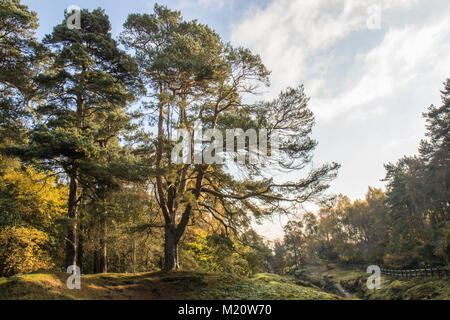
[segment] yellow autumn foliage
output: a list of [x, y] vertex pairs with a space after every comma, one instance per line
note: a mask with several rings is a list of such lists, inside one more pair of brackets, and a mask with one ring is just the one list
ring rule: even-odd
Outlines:
[[198, 228], [193, 231], [191, 241], [187, 243], [187, 249], [192, 253], [194, 258], [200, 266], [209, 271], [243, 275], [247, 275], [252, 273], [249, 267], [249, 263], [245, 258], [245, 254], [251, 251], [251, 248], [243, 246], [236, 241], [222, 233], [211, 232]]
[[23, 170], [17, 169], [12, 169], [0, 176], [0, 208], [2, 212], [2, 224], [13, 225], [24, 224], [36, 226], [48, 226], [52, 224], [52, 219], [61, 216], [64, 212], [67, 200], [67, 187], [59, 185], [56, 177], [35, 170], [32, 168], [28, 167]]
[[43, 232], [33, 228], [19, 227], [4, 227], [0, 229], [0, 276], [11, 276], [18, 273], [28, 273], [43, 269], [50, 269], [53, 267], [49, 255], [41, 248], [48, 242], [48, 236]]

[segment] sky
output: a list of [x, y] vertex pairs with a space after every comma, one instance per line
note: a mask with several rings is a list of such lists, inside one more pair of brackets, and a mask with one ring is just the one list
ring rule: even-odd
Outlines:
[[[180, 11], [186, 20], [196, 19], [207, 24], [233, 45], [247, 47], [260, 56], [271, 73], [271, 85], [260, 98], [269, 99], [276, 97], [281, 90], [303, 84], [307, 95], [311, 98], [309, 106], [316, 116], [316, 125], [312, 134], [319, 144], [314, 154], [314, 164], [318, 165], [328, 162], [339, 162], [342, 166], [337, 179], [331, 183], [330, 193], [345, 194], [352, 199], [364, 198], [369, 186], [384, 188], [384, 164], [398, 161], [402, 156], [416, 154], [419, 143], [425, 132], [425, 122], [421, 115], [430, 104], [441, 105], [440, 91], [446, 78], [450, 77], [450, 0], [192, 0], [157, 1]], [[37, 34], [39, 38], [51, 32], [54, 25], [62, 21], [65, 8], [71, 5], [92, 9], [103, 7], [111, 19], [114, 35], [118, 36], [129, 13], [151, 13], [155, 2], [146, 0], [117, 1], [113, 0], [22, 0], [39, 16], [40, 26]], [[284, 220], [273, 219], [256, 228], [268, 239], [280, 237]]]

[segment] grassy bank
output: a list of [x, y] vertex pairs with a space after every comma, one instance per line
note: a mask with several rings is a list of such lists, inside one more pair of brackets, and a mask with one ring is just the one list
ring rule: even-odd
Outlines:
[[293, 278], [267, 274], [259, 274], [250, 278], [243, 278], [234, 276], [194, 272], [164, 273], [163, 272], [131, 275], [125, 274], [87, 275], [82, 277], [82, 290], [67, 290], [66, 282], [68, 275], [63, 273], [57, 273], [22, 275], [0, 279], [0, 299], [19, 299], [34, 300], [38, 299], [51, 300], [55, 299], [84, 300], [88, 299], [111, 300], [174, 300], [183, 299], [202, 300], [206, 299], [213, 300], [223, 299], [228, 300], [276, 300], [280, 299], [293, 300], [317, 300], [340, 299], [335, 295], [326, 293], [311, 287], [302, 286]]
[[356, 295], [362, 299], [373, 300], [450, 300], [450, 279], [424, 278], [411, 278], [407, 279], [401, 278], [394, 278], [382, 276], [381, 289], [377, 290], [368, 290], [366, 284], [367, 276], [362, 277], [342, 279], [339, 283], [348, 290], [356, 289]]
[[336, 267], [328, 268], [325, 266], [311, 266], [298, 271], [297, 277], [302, 278], [304, 282], [309, 281], [322, 290], [329, 292], [333, 292], [331, 284], [336, 284], [343, 288], [346, 292], [352, 294], [354, 299], [379, 300], [450, 300], [450, 278], [395, 278], [382, 275], [381, 281], [381, 289], [377, 290], [369, 290], [366, 285], [369, 275], [358, 270], [344, 270]]

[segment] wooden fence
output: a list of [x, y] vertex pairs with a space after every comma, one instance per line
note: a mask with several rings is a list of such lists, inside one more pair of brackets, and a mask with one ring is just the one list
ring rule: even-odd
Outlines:
[[[426, 278], [426, 277], [435, 278], [444, 278], [450, 276], [450, 266], [445, 267], [430, 268], [416, 269], [403, 270], [395, 269], [391, 269], [384, 267], [380, 267], [381, 271], [381, 274], [392, 277], [407, 278], [421, 277]], [[368, 265], [354, 264], [340, 264], [339, 266], [344, 269], [348, 268], [349, 269], [359, 269], [366, 273]]]
[[450, 271], [448, 267], [443, 267], [441, 268], [432, 268], [418, 269], [404, 270], [400, 270], [381, 268], [381, 273], [388, 276], [395, 277], [402, 277], [406, 278], [421, 277], [442, 278], [450, 276]]

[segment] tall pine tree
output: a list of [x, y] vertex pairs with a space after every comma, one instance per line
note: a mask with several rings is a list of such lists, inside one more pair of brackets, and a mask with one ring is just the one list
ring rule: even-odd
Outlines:
[[45, 72], [39, 75], [37, 81], [41, 102], [36, 109], [39, 119], [31, 134], [30, 144], [12, 150], [25, 159], [37, 159], [42, 164], [52, 169], [61, 168], [69, 182], [68, 217], [66, 256], [66, 266], [79, 264], [78, 251], [78, 227], [79, 209], [83, 189], [89, 191], [88, 185], [92, 187], [92, 179], [98, 184], [111, 183], [108, 177], [111, 173], [106, 167], [105, 159], [111, 158], [110, 153], [119, 146], [118, 137], [129, 126], [131, 118], [126, 111], [134, 100], [139, 87], [136, 76], [137, 70], [135, 63], [125, 52], [119, 49], [118, 45], [111, 35], [111, 27], [108, 17], [101, 8], [91, 11], [81, 10], [81, 29], [69, 29], [66, 24], [68, 13], [62, 23], [54, 28], [53, 33], [45, 37], [43, 41], [47, 48], [50, 62]]
[[[184, 21], [180, 13], [155, 4], [154, 14], [131, 14], [127, 20], [122, 38], [125, 45], [134, 51], [141, 70], [141, 75], [147, 84], [149, 105], [157, 131], [154, 154], [156, 171], [155, 179], [151, 179], [165, 225], [165, 270], [172, 271], [179, 268], [178, 245], [188, 226], [203, 215], [209, 215], [235, 230], [249, 225], [252, 219], [287, 212], [287, 203], [294, 204], [302, 203], [319, 195], [328, 187], [327, 182], [334, 177], [339, 166], [332, 164], [309, 170], [306, 177], [285, 183], [275, 183], [264, 171], [262, 167], [249, 164], [236, 168], [248, 179], [240, 179], [230, 166], [215, 164], [175, 164], [171, 162], [171, 153], [177, 128], [185, 129], [194, 137], [194, 122], [199, 121], [205, 129], [216, 129], [221, 131], [223, 138], [227, 129], [237, 128], [258, 130], [267, 128], [269, 135], [277, 129], [284, 133], [281, 143], [279, 161], [282, 168], [293, 171], [304, 169], [311, 161], [311, 154], [317, 144], [309, 137], [314, 123], [313, 113], [307, 108], [307, 100], [302, 87], [289, 89], [272, 102], [249, 105], [245, 103], [244, 95], [256, 94], [259, 86], [268, 84], [268, 72], [258, 56], [243, 48], [235, 48], [223, 43], [219, 36], [208, 27], [195, 21]], [[211, 142], [203, 142], [203, 149], [211, 147]], [[191, 156], [198, 152], [191, 144]]]
[[32, 79], [36, 74], [39, 61], [39, 46], [34, 35], [36, 29], [38, 25], [36, 13], [29, 10], [27, 6], [21, 4], [19, 0], [0, 1], [0, 114], [0, 144], [7, 144], [24, 138], [30, 114], [30, 102], [33, 96], [33, 90]]

